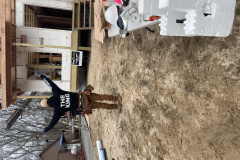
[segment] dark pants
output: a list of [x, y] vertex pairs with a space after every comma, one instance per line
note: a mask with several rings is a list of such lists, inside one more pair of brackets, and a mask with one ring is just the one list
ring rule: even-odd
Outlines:
[[95, 101], [104, 101], [102, 100], [111, 101], [118, 101], [118, 97], [116, 96], [108, 95], [104, 94], [104, 95], [93, 93], [89, 94], [91, 95], [82, 94], [82, 103], [83, 109], [85, 108], [96, 109], [100, 108], [105, 109], [117, 109], [118, 107], [118, 105], [116, 104], [112, 104], [97, 102]]

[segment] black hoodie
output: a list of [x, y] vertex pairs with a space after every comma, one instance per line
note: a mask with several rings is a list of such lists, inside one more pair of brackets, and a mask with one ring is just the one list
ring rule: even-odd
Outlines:
[[68, 111], [75, 111], [78, 106], [78, 94], [76, 93], [64, 91], [59, 88], [56, 84], [49, 79], [43, 75], [39, 76], [42, 78], [45, 83], [49, 86], [52, 91], [53, 96], [49, 98], [47, 102], [50, 107], [54, 108], [54, 113], [51, 121], [49, 125], [43, 130], [46, 132], [47, 132], [53, 128], [57, 123], [61, 117], [62, 116]]

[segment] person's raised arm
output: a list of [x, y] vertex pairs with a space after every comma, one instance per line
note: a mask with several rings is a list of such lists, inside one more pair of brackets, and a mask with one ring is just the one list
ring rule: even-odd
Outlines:
[[60, 92], [61, 92], [61, 89], [51, 80], [45, 76], [41, 74], [41, 73], [34, 70], [33, 68], [29, 67], [29, 69], [33, 72], [34, 72], [35, 75], [39, 77], [49, 86], [52, 91], [53, 95], [58, 97]]
[[41, 77], [42, 79], [50, 88], [51, 89], [54, 96], [58, 96], [61, 91], [61, 89], [51, 80], [45, 76], [44, 75], [40, 75], [40, 79]]

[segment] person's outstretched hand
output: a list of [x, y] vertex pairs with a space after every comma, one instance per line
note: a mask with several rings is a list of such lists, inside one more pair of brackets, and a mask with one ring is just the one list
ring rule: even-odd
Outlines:
[[39, 77], [40, 77], [41, 73], [36, 71], [34, 71], [34, 74]]
[[46, 132], [44, 130], [42, 131], [41, 132], [37, 134], [35, 138], [38, 139], [39, 139], [39, 137], [43, 136]]

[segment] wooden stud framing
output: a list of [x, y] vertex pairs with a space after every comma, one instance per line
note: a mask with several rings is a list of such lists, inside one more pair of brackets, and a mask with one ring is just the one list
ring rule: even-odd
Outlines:
[[[52, 64], [52, 53], [50, 53], [50, 55], [49, 60], [51, 66]], [[50, 71], [50, 78], [53, 79], [53, 73], [51, 68]]]
[[[50, 48], [55, 48], [66, 49], [70, 49], [74, 50], [73, 47], [59, 46], [45, 45], [32, 44], [18, 43], [13, 43], [12, 45], [20, 46], [35, 47]], [[91, 51], [91, 47], [87, 47], [77, 46], [77, 48], [75, 49], [86, 51]]]
[[20, 92], [19, 88], [18, 90], [14, 90], [12, 93], [12, 99], [16, 99], [15, 98]]
[[29, 27], [33, 27], [37, 26], [36, 23], [37, 19], [36, 18], [35, 13], [33, 9], [33, 7], [26, 5], [25, 8], [25, 26]]
[[92, 14], [92, 1], [90, 0], [89, 9], [90, 9], [89, 16], [89, 29], [91, 29], [92, 25], [92, 18], [91, 20]]
[[[39, 65], [40, 57], [40, 53], [37, 53], [37, 65]], [[39, 71], [39, 68], [37, 68], [37, 71]]]
[[31, 64], [27, 64], [26, 67], [30, 67], [31, 66], [33, 68], [47, 68], [56, 69], [60, 69], [63, 67], [59, 65], [41, 65]]
[[18, 96], [15, 98], [20, 99], [26, 99], [24, 98], [31, 99], [40, 99], [49, 98], [53, 95], [50, 95], [46, 96]]
[[32, 44], [18, 43], [13, 43], [13, 45], [20, 46], [35, 47], [49, 48], [53, 48], [66, 49], [72, 49], [72, 47], [60, 46], [45, 45]]
[[[93, 0], [74, 0], [73, 5], [73, 11], [72, 18], [73, 16], [72, 23], [72, 27], [74, 31], [74, 29], [81, 30], [85, 30], [92, 29], [93, 25], [92, 27], [92, 5]], [[89, 6], [89, 26], [86, 26], [86, 17], [87, 7], [87, 3]], [[83, 6], [83, 15], [81, 12], [81, 6]], [[81, 18], [83, 21], [82, 25], [81, 23]]]
[[83, 28], [86, 28], [86, 23], [85, 25], [86, 19], [86, 1], [84, 0], [84, 19], [83, 17], [84, 21]]
[[77, 19], [78, 23], [78, 28], [80, 28], [81, 24], [80, 15], [81, 17], [81, 5], [79, 1], [78, 6], [78, 10], [79, 8], [78, 13], [78, 15], [76, 19]]
[[30, 24], [31, 18], [31, 11], [29, 6], [28, 8], [28, 25], [30, 28], [31, 22]]
[[12, 66], [12, 44], [11, 40], [12, 32], [11, 27], [12, 21], [11, 23], [12, 18], [11, 5], [11, 1], [9, 0], [1, 0], [1, 67], [2, 71], [1, 73], [2, 91], [2, 108], [6, 108], [10, 105], [12, 101], [12, 96], [11, 98], [12, 92], [11, 74]]
[[72, 66], [71, 69], [71, 86], [70, 87], [72, 92], [76, 92], [77, 90], [77, 75], [78, 67], [76, 66]]
[[28, 22], [27, 18], [28, 18], [27, 14], [28, 8], [27, 10], [28, 6], [25, 6], [25, 26], [27, 26], [27, 22]]

